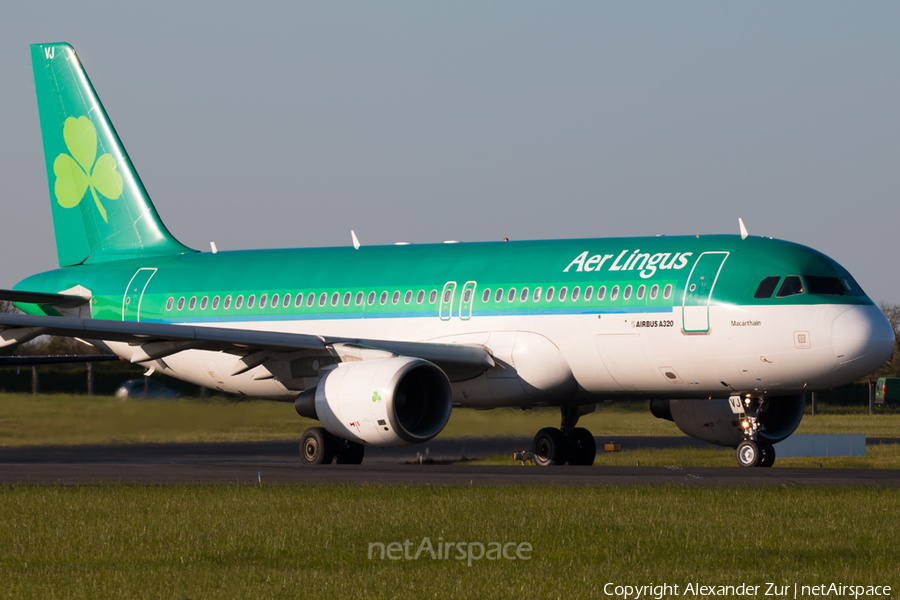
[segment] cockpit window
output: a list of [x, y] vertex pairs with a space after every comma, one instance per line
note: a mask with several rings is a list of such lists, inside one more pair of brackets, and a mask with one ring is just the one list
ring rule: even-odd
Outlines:
[[800, 277], [796, 276], [789, 276], [786, 277], [779, 290], [776, 296], [780, 298], [801, 294], [805, 291]]
[[805, 275], [804, 277], [810, 294], [842, 296], [847, 294], [847, 291], [841, 282], [837, 277], [829, 277]]
[[776, 287], [780, 279], [780, 276], [768, 276], [760, 284], [753, 298], [759, 299], [770, 298]]
[[841, 283], [846, 289], [848, 294], [852, 296], [863, 296], [866, 294], [864, 292], [858, 284], [852, 277], [848, 276], [840, 279]]

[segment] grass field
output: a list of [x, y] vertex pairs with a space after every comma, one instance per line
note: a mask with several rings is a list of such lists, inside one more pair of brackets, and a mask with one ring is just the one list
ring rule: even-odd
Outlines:
[[[698, 582], [703, 585], [828, 584], [888, 585], [900, 590], [900, 571], [896, 567], [896, 533], [900, 528], [900, 493], [884, 489], [779, 489], [660, 487], [600, 488], [525, 487], [233, 486], [15, 486], [0, 488], [0, 598], [600, 598], [606, 584], [679, 584]], [[382, 560], [377, 548], [369, 560], [369, 543], [411, 542], [411, 557], [427, 536], [432, 543], [466, 542], [462, 550], [454, 545], [448, 559], [436, 560], [424, 551], [418, 560]], [[530, 560], [477, 559], [479, 542], [489, 551], [491, 542], [531, 544]]]
[[[52, 395], [0, 394], [0, 446], [129, 442], [175, 442], [297, 439], [305, 429], [317, 422], [299, 417], [291, 404], [255, 401], [236, 401], [232, 398], [215, 398], [208, 400], [186, 399], [177, 401], [141, 400], [121, 401], [115, 398], [74, 395]], [[499, 409], [491, 411], [455, 410], [440, 437], [516, 435], [531, 436], [542, 427], [559, 425], [559, 410], [533, 410]], [[579, 425], [590, 429], [596, 435], [659, 436], [683, 435], [672, 422], [653, 418], [644, 403], [628, 406], [619, 405], [603, 406], [596, 412], [581, 418]], [[900, 437], [900, 413], [880, 410], [875, 416], [863, 413], [806, 415], [797, 433], [865, 433], [871, 437]]]

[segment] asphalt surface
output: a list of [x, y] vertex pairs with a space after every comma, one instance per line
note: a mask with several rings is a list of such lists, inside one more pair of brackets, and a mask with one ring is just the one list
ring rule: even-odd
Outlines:
[[[586, 467], [480, 466], [447, 462], [507, 454], [530, 447], [530, 438], [464, 438], [432, 441], [421, 446], [389, 449], [367, 448], [363, 465], [302, 466], [299, 460], [299, 443], [295, 441], [174, 444], [139, 444], [92, 446], [49, 446], [0, 449], [0, 483], [54, 484], [127, 483], [157, 484], [164, 483], [321, 483], [439, 485], [625, 485], [638, 484], [661, 485], [739, 485], [900, 486], [900, 470], [866, 469], [816, 469], [778, 468], [766, 469], [670, 467]], [[620, 442], [624, 449], [710, 446], [706, 442], [680, 437], [597, 437], [598, 450], [608, 441]], [[900, 443], [897, 438], [872, 438], [867, 444]]]

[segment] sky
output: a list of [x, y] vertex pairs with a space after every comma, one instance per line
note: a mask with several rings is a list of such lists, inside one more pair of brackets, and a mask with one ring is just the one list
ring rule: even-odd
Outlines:
[[894, 254], [900, 223], [900, 35], [900, 3], [783, 2], [555, 3], [511, 2], [154, 2], [47, 2], [6, 2], [0, 9], [0, 166], [2, 214], [0, 288], [8, 288], [30, 274], [57, 266], [28, 44], [63, 41], [73, 44], [165, 224], [186, 245], [207, 251], [214, 240], [219, 250], [350, 245], [353, 228], [364, 245], [431, 242], [736, 233], [741, 216], [750, 232], [814, 246], [846, 267], [874, 300], [900, 304], [900, 262]]

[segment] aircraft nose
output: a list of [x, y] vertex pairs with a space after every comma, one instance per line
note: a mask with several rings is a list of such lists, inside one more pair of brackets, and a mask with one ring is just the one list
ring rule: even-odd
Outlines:
[[833, 350], [840, 365], [851, 367], [862, 376], [874, 371], [890, 358], [894, 344], [894, 331], [889, 321], [876, 305], [852, 307], [835, 318], [832, 328], [832, 340]]

